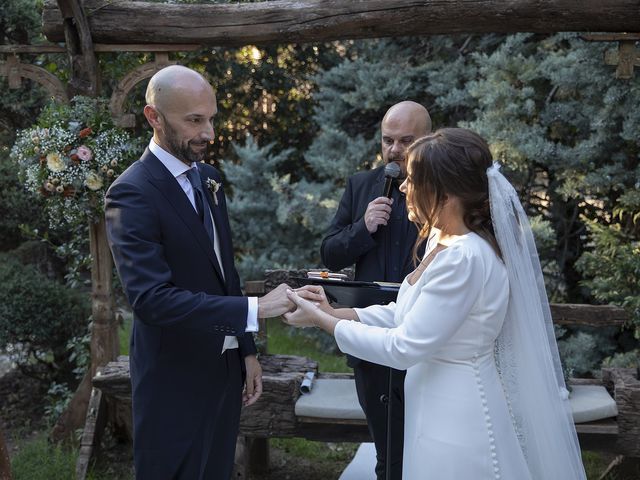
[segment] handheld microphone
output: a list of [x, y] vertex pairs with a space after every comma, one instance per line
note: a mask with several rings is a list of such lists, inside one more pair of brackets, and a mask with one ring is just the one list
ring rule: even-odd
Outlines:
[[397, 162], [389, 162], [385, 167], [384, 171], [385, 175], [385, 182], [383, 191], [383, 195], [390, 199], [392, 196], [392, 192], [391, 188], [394, 180], [398, 179], [402, 175], [402, 170], [400, 166]]

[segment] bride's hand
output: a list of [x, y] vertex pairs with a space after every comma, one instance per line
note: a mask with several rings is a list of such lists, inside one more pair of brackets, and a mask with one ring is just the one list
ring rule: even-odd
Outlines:
[[313, 303], [319, 308], [326, 313], [330, 315], [334, 315], [334, 309], [330, 305], [325, 293], [323, 287], [316, 285], [306, 285], [294, 290], [299, 296]]
[[[318, 303], [315, 303], [304, 298], [297, 292], [291, 290], [287, 290], [287, 295], [290, 301], [294, 303], [297, 308], [293, 311], [284, 314], [284, 323], [296, 327], [308, 327], [317, 326], [320, 318], [323, 313]], [[304, 295], [309, 296], [309, 291]]]

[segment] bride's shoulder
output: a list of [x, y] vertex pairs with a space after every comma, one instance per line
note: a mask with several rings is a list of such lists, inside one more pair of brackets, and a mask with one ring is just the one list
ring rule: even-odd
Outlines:
[[470, 232], [446, 248], [445, 251], [448, 251], [447, 257], [447, 261], [456, 263], [461, 262], [473, 265], [482, 266], [486, 265], [495, 261], [500, 261], [493, 248], [489, 242], [475, 232]]

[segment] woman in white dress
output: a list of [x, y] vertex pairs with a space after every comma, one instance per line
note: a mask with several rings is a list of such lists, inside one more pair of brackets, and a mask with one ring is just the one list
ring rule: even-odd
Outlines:
[[396, 303], [359, 309], [332, 309], [320, 287], [308, 286], [288, 294], [298, 308], [284, 317], [291, 326], [317, 326], [334, 335], [340, 350], [360, 358], [407, 371], [405, 386], [405, 446], [403, 464], [403, 479], [459, 480], [464, 479], [562, 480], [583, 479], [585, 475], [562, 376], [537, 254], [527, 219], [511, 186], [494, 165], [486, 141], [467, 129], [445, 128], [416, 141], [408, 151], [407, 177], [400, 190], [406, 194], [409, 218], [420, 226], [419, 242], [427, 241], [425, 255], [401, 286]]

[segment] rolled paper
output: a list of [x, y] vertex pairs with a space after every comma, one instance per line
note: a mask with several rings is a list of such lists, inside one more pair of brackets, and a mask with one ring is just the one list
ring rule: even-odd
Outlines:
[[315, 374], [315, 372], [311, 371], [307, 371], [309, 372], [306, 372], [303, 380], [301, 384], [300, 389], [301, 394], [306, 394], [310, 393], [312, 386]]

